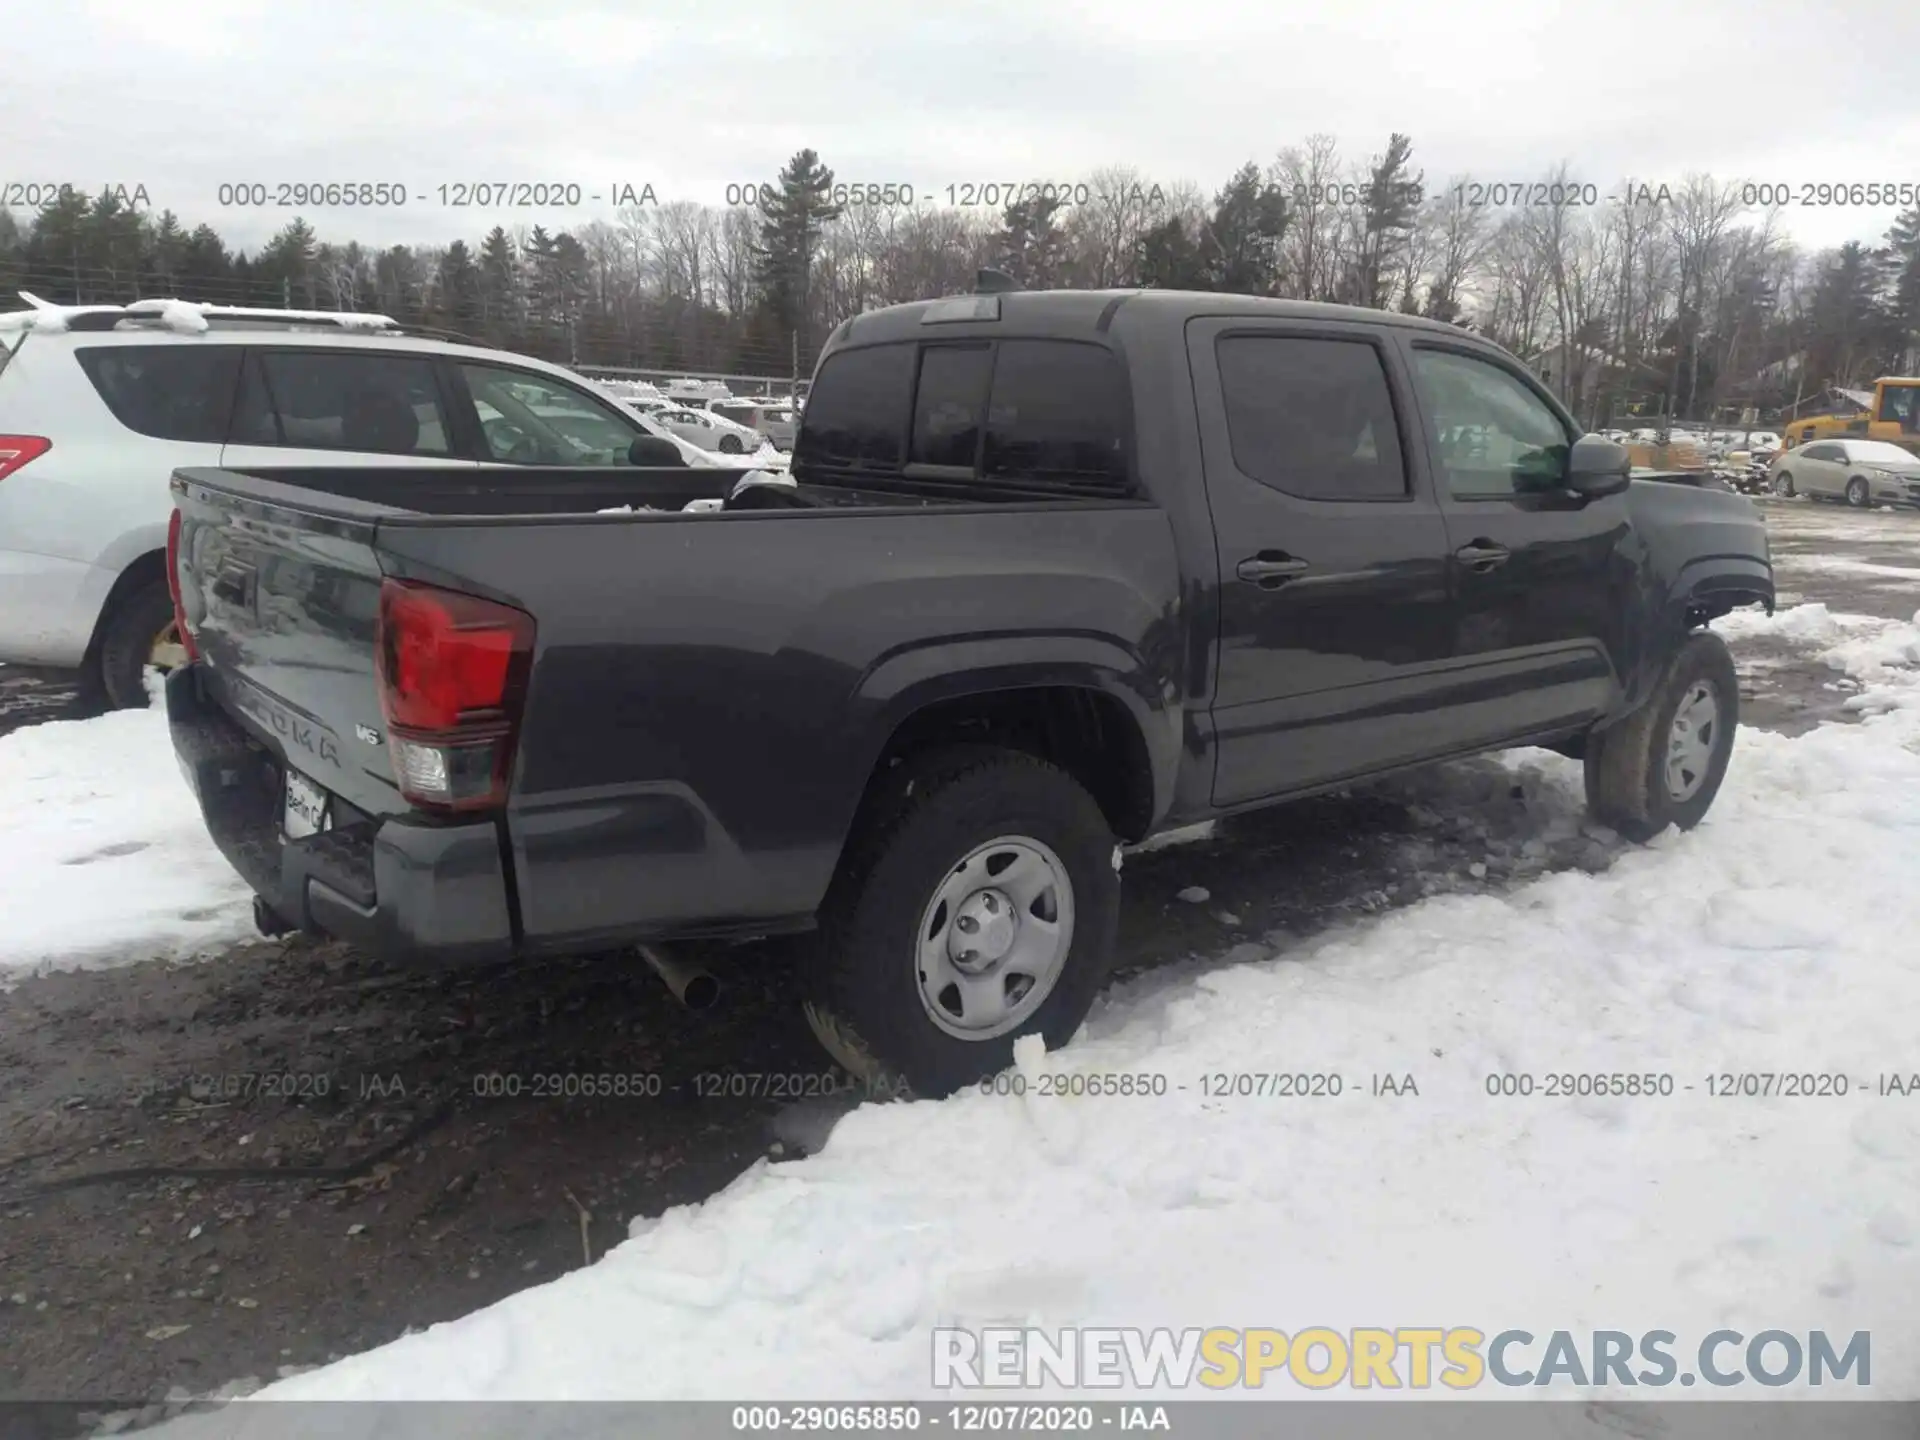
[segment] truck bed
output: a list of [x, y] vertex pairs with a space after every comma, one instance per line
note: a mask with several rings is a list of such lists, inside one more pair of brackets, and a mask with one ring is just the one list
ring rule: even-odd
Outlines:
[[[473, 873], [509, 896], [505, 935], [467, 937], [488, 952], [521, 953], [636, 937], [805, 923], [824, 893], [867, 777], [895, 721], [984, 655], [1010, 675], [1094, 677], [1152, 725], [1171, 775], [1181, 737], [1165, 713], [1182, 680], [1179, 568], [1167, 515], [1146, 501], [993, 495], [971, 500], [914, 487], [867, 491], [838, 484], [752, 487], [717, 513], [681, 513], [687, 500], [724, 498], [744, 471], [489, 471], [342, 469], [176, 472], [182, 597], [203, 662], [179, 673], [168, 705], [205, 743], [214, 771], [237, 745], [263, 755], [271, 791], [289, 769], [325, 790], [337, 836], [280, 840], [278, 800], [255, 800], [246, 837], [221, 842], [249, 878], [278, 851], [296, 892], [269, 885], [298, 924], [311, 866], [351, 861], [362, 878], [355, 903], [370, 911], [403, 874], [449, 866], [431, 893], [452, 898]], [[523, 610], [538, 626], [506, 804], [494, 815], [417, 814], [395, 783], [374, 653], [383, 584], [427, 584]], [[621, 506], [660, 506], [660, 513], [599, 513]], [[432, 923], [459, 926], [449, 905]]]

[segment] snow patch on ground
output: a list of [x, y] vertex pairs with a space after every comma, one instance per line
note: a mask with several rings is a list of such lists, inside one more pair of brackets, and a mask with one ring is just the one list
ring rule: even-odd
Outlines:
[[[1872, 1331], [1874, 1398], [1920, 1398], [1920, 1102], [1866, 1094], [1882, 1076], [1919, 1070], [1920, 934], [1920, 708], [1908, 707], [1796, 738], [1742, 731], [1725, 791], [1699, 830], [1618, 851], [1604, 870], [1556, 872], [1505, 893], [1447, 894], [1295, 944], [1277, 936], [1241, 944], [1212, 964], [1146, 975], [1110, 992], [1068, 1050], [1018, 1057], [1030, 1092], [858, 1108], [810, 1159], [756, 1166], [715, 1198], [645, 1221], [597, 1264], [464, 1318], [264, 1390], [269, 1399], [903, 1398], [930, 1395], [930, 1327], [942, 1324], [1245, 1326], [1472, 1325], [1488, 1330], [1673, 1329], [1683, 1355], [1712, 1329]], [[1544, 837], [1581, 833], [1579, 766], [1531, 750], [1502, 762]], [[1488, 1076], [1569, 1072], [1672, 1076], [1665, 1097], [1491, 1098]], [[1873, 650], [1889, 691], [1920, 692], [1892, 634], [1845, 617], [1797, 612], [1754, 626]], [[1846, 1098], [1714, 1098], [1708, 1074], [1785, 1071], [1847, 1076]], [[1340, 1075], [1338, 1099], [1212, 1098], [1206, 1076], [1281, 1072]], [[1166, 1077], [1160, 1096], [1040, 1098], [1035, 1081], [1049, 1071]], [[1419, 1095], [1372, 1095], [1376, 1075], [1413, 1076]]]
[[258, 934], [252, 924], [251, 893], [211, 842], [175, 759], [163, 709], [155, 708], [29, 726], [0, 739], [0, 795], [6, 799], [0, 834], [0, 979], [52, 968], [74, 968], [188, 956]]

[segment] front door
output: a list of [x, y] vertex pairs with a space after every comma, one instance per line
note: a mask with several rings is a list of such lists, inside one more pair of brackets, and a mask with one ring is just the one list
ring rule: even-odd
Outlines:
[[1335, 322], [1295, 323], [1220, 317], [1194, 320], [1187, 328], [1209, 504], [1215, 529], [1220, 581], [1220, 634], [1213, 714], [1217, 745], [1214, 803], [1228, 806], [1315, 786], [1428, 754], [1433, 739], [1427, 711], [1449, 643], [1445, 526], [1416, 464], [1407, 463], [1415, 435], [1401, 362], [1377, 328]]
[[1408, 354], [1426, 430], [1432, 472], [1447, 530], [1454, 606], [1452, 652], [1458, 665], [1449, 717], [1463, 743], [1487, 746], [1589, 722], [1610, 708], [1617, 692], [1636, 567], [1626, 549], [1634, 543], [1625, 491], [1594, 499], [1575, 496], [1563, 484], [1574, 428], [1517, 368], [1485, 352], [1422, 339], [1409, 342]]

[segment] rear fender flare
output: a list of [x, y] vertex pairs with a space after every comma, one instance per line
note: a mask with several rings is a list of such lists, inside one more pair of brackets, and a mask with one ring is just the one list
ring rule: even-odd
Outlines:
[[1140, 656], [1107, 637], [1069, 634], [1011, 636], [999, 635], [930, 643], [894, 651], [871, 667], [857, 686], [852, 711], [860, 717], [861, 790], [892, 737], [913, 714], [937, 703], [994, 693], [1046, 687], [1083, 688], [1118, 702], [1132, 721], [1144, 745], [1151, 773], [1154, 819], [1164, 815], [1172, 803], [1182, 744], [1182, 714], [1173, 680], [1154, 678]]

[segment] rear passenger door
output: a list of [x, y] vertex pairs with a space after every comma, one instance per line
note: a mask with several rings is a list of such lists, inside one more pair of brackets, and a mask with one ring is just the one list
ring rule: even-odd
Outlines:
[[434, 355], [366, 350], [357, 346], [309, 347], [249, 346], [222, 462], [227, 467], [430, 466], [474, 466], [476, 462], [459, 453], [450, 395]]
[[1187, 333], [1219, 567], [1220, 637], [1213, 715], [1217, 746], [1214, 802], [1226, 806], [1306, 788], [1438, 753], [1446, 747], [1432, 712], [1442, 695], [1450, 649], [1446, 531], [1439, 510], [1421, 480], [1401, 358], [1377, 328], [1357, 325], [1210, 318], [1191, 321]]
[[1801, 453], [1790, 462], [1797, 488], [1801, 493], [1831, 497], [1843, 493], [1844, 483], [1840, 461], [1843, 454], [1836, 442], [1816, 442], [1805, 445]]
[[1430, 466], [1446, 523], [1453, 597], [1452, 650], [1459, 667], [1448, 721], [1464, 744], [1488, 746], [1591, 720], [1608, 709], [1616, 695], [1634, 567], [1619, 557], [1631, 536], [1626, 492], [1595, 498], [1576, 496], [1563, 485], [1574, 429], [1517, 366], [1481, 350], [1413, 337], [1406, 344], [1430, 452]]

